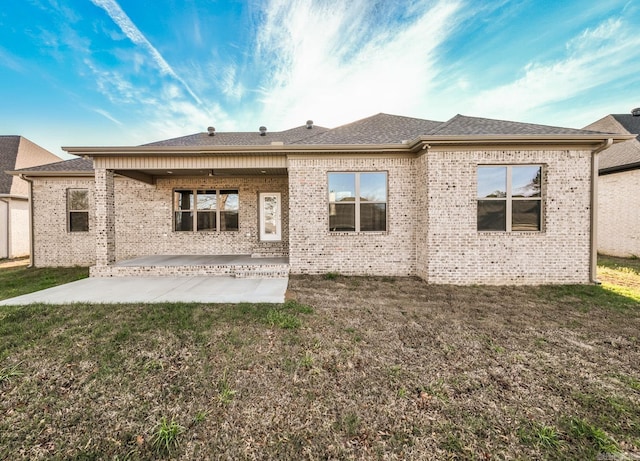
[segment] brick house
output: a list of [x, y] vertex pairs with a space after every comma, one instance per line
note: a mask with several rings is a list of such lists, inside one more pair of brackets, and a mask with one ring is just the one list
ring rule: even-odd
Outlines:
[[610, 114], [586, 127], [585, 129], [635, 135], [632, 139], [616, 144], [605, 150], [599, 155], [598, 206], [598, 251], [604, 254], [623, 257], [640, 256], [640, 215], [637, 211], [640, 207], [640, 107], [627, 114]]
[[28, 183], [19, 177], [5, 173], [6, 170], [13, 170], [60, 161], [60, 158], [22, 136], [12, 135], [0, 136], [0, 258], [15, 258], [29, 255], [30, 247], [30, 235], [28, 189]]
[[[354, 275], [418, 276], [430, 283], [461, 284], [517, 284], [588, 283], [595, 278], [593, 207], [596, 154], [609, 143], [624, 141], [630, 136], [461, 116], [442, 122], [380, 114], [332, 129], [314, 126], [312, 122], [286, 131], [270, 132], [263, 127], [255, 132], [219, 133], [212, 128], [206, 132], [135, 147], [69, 147], [64, 149], [83, 158], [20, 172], [33, 181], [35, 266], [93, 265], [92, 276], [221, 273], [221, 262], [206, 261], [206, 255], [244, 255], [244, 274], [236, 268], [236, 276], [268, 273], [270, 262], [295, 274], [320, 274], [330, 272]], [[191, 256], [193, 265], [162, 263], [172, 255]]]

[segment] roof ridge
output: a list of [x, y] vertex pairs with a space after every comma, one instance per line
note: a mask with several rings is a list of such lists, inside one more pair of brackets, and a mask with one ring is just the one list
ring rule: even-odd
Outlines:
[[464, 116], [460, 114], [457, 114], [451, 118], [445, 122], [444, 122], [435, 129], [428, 133], [430, 135], [435, 135], [440, 131], [451, 125], [455, 120]]

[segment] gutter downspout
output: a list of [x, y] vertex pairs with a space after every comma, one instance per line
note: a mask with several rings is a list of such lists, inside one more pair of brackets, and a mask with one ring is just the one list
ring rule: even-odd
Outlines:
[[6, 209], [6, 222], [7, 230], [6, 249], [6, 253], [8, 259], [10, 257], [11, 243], [11, 222], [10, 220], [11, 216], [10, 201], [4, 198], [0, 198], [0, 201], [6, 204], [7, 208]]
[[598, 158], [597, 154], [613, 145], [613, 138], [608, 138], [604, 143], [592, 151], [591, 164], [591, 215], [590, 238], [590, 278], [592, 283], [598, 284], [602, 283], [597, 278], [597, 262], [598, 250], [597, 246], [598, 242], [597, 224], [598, 218], [598, 179], [599, 173], [598, 162]]
[[27, 182], [29, 186], [28, 196], [29, 206], [29, 238], [30, 252], [29, 250], [30, 260], [29, 265], [26, 267], [30, 268], [34, 268], [34, 222], [33, 218], [34, 214], [33, 195], [33, 181], [29, 179], [23, 174], [19, 174], [19, 178]]

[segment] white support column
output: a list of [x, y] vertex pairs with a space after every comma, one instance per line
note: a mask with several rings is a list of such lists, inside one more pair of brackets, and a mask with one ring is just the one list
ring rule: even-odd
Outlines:
[[96, 168], [95, 172], [96, 232], [96, 266], [107, 266], [115, 263], [115, 250], [116, 246], [115, 235], [115, 211], [114, 188], [114, 176], [113, 171], [102, 168]]

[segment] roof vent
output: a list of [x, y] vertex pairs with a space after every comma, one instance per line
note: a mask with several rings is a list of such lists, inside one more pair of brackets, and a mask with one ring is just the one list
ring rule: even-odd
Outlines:
[[631, 112], [632, 116], [640, 116], [640, 107], [636, 108], [633, 108]]
[[306, 128], [308, 129], [312, 129], [313, 127], [313, 120], [307, 120], [306, 124]]
[[211, 126], [207, 128], [207, 129], [209, 136], [215, 136], [215, 128]]
[[260, 131], [260, 135], [262, 136], [266, 136], [267, 128], [264, 126], [260, 126], [259, 131]]

